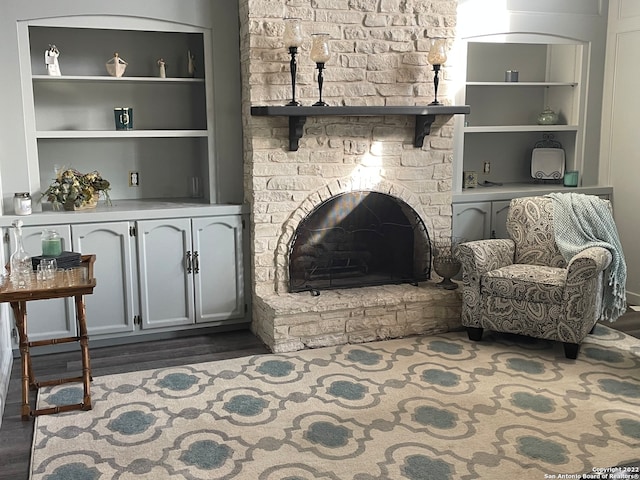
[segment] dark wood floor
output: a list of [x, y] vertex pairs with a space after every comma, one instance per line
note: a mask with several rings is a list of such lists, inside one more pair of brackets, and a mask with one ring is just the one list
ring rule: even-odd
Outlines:
[[630, 309], [613, 324], [606, 323], [604, 324], [608, 326], [624, 332], [629, 335], [640, 338], [640, 311], [634, 311]]
[[[226, 359], [269, 352], [266, 347], [247, 330], [142, 343], [91, 349], [91, 362], [93, 377], [98, 376], [142, 370]], [[0, 429], [0, 480], [20, 480], [28, 478], [29, 463], [33, 432], [33, 421], [22, 421], [19, 414], [21, 401], [20, 362], [17, 358], [14, 363], [4, 415]], [[34, 369], [39, 380], [78, 374], [80, 366], [80, 355], [78, 351], [63, 353], [51, 354], [34, 357]], [[640, 312], [628, 312], [616, 322], [608, 325], [640, 339]]]

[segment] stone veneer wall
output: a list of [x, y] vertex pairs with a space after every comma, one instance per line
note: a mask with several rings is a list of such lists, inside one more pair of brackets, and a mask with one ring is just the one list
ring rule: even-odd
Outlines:
[[[438, 117], [422, 149], [413, 147], [414, 118], [409, 116], [360, 117], [308, 117], [298, 152], [288, 152], [288, 122], [286, 117], [251, 117], [250, 105], [285, 105], [291, 98], [290, 57], [282, 42], [285, 17], [301, 17], [307, 40], [299, 51], [296, 99], [309, 106], [318, 99], [315, 64], [309, 58], [311, 33], [329, 33], [332, 57], [326, 64], [323, 99], [331, 105], [425, 105], [433, 101], [433, 71], [426, 61], [430, 37], [454, 38], [457, 0], [240, 0], [241, 61], [243, 104], [245, 198], [251, 209], [250, 235], [254, 314], [252, 328], [274, 352], [339, 343], [363, 341], [429, 331], [444, 331], [459, 326], [459, 293], [435, 289], [430, 281], [420, 287], [402, 286], [365, 288], [354, 291], [323, 292], [320, 297], [286, 293], [288, 248], [299, 221], [322, 201], [338, 193], [354, 190], [371, 190], [395, 195], [407, 203], [423, 218], [431, 237], [451, 233], [452, 131], [451, 117]], [[446, 64], [441, 72], [439, 98], [446, 103], [447, 71]]]

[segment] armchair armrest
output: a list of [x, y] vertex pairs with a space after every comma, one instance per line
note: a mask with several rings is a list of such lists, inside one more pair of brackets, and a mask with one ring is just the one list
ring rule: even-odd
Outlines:
[[486, 272], [512, 264], [515, 257], [515, 243], [509, 239], [489, 239], [462, 243], [458, 245], [455, 254], [462, 265], [462, 273], [463, 285], [462, 298], [463, 302], [462, 309], [462, 325], [470, 327], [479, 327], [481, 310], [480, 299], [480, 278]]
[[575, 285], [583, 283], [588, 280], [597, 276], [609, 266], [612, 260], [612, 255], [605, 247], [590, 247], [578, 253], [572, 258], [567, 266], [567, 285]]
[[575, 338], [580, 340], [586, 336], [600, 316], [603, 304], [602, 300], [604, 280], [601, 274], [611, 264], [612, 256], [608, 249], [601, 247], [590, 247], [577, 254], [572, 258], [567, 266], [567, 272], [565, 288], [563, 296], [563, 303], [565, 311], [565, 323], [572, 326], [571, 330], [574, 338], [571, 342], [575, 342]]
[[471, 273], [472, 271], [479, 276], [489, 271], [513, 264], [515, 256], [515, 243], [509, 239], [490, 239], [467, 242], [458, 245], [456, 256], [461, 261], [464, 271]]

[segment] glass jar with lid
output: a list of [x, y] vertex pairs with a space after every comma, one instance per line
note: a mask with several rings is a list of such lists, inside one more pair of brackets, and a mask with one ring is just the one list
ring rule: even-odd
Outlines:
[[16, 215], [30, 215], [32, 212], [32, 204], [31, 197], [29, 192], [19, 192], [14, 194], [13, 204], [14, 206], [14, 211]]
[[557, 113], [549, 107], [546, 107], [543, 111], [538, 114], [537, 119], [537, 123], [540, 125], [557, 125], [559, 118]]
[[41, 235], [42, 255], [46, 257], [56, 257], [61, 255], [62, 251], [62, 240], [59, 234], [56, 230], [52, 229], [44, 229]]

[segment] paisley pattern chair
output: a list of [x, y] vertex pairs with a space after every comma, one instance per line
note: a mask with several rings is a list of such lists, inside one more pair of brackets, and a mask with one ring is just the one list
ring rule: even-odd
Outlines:
[[553, 223], [553, 199], [541, 196], [512, 199], [507, 217], [507, 230], [511, 239], [494, 239], [468, 242], [458, 245], [457, 256], [462, 264], [463, 291], [462, 324], [466, 327], [470, 340], [481, 340], [483, 329], [524, 335], [563, 342], [566, 358], [577, 359], [580, 343], [593, 328], [600, 315], [602, 306], [603, 273], [612, 261], [610, 250], [600, 247], [586, 248], [567, 263], [556, 246]]

